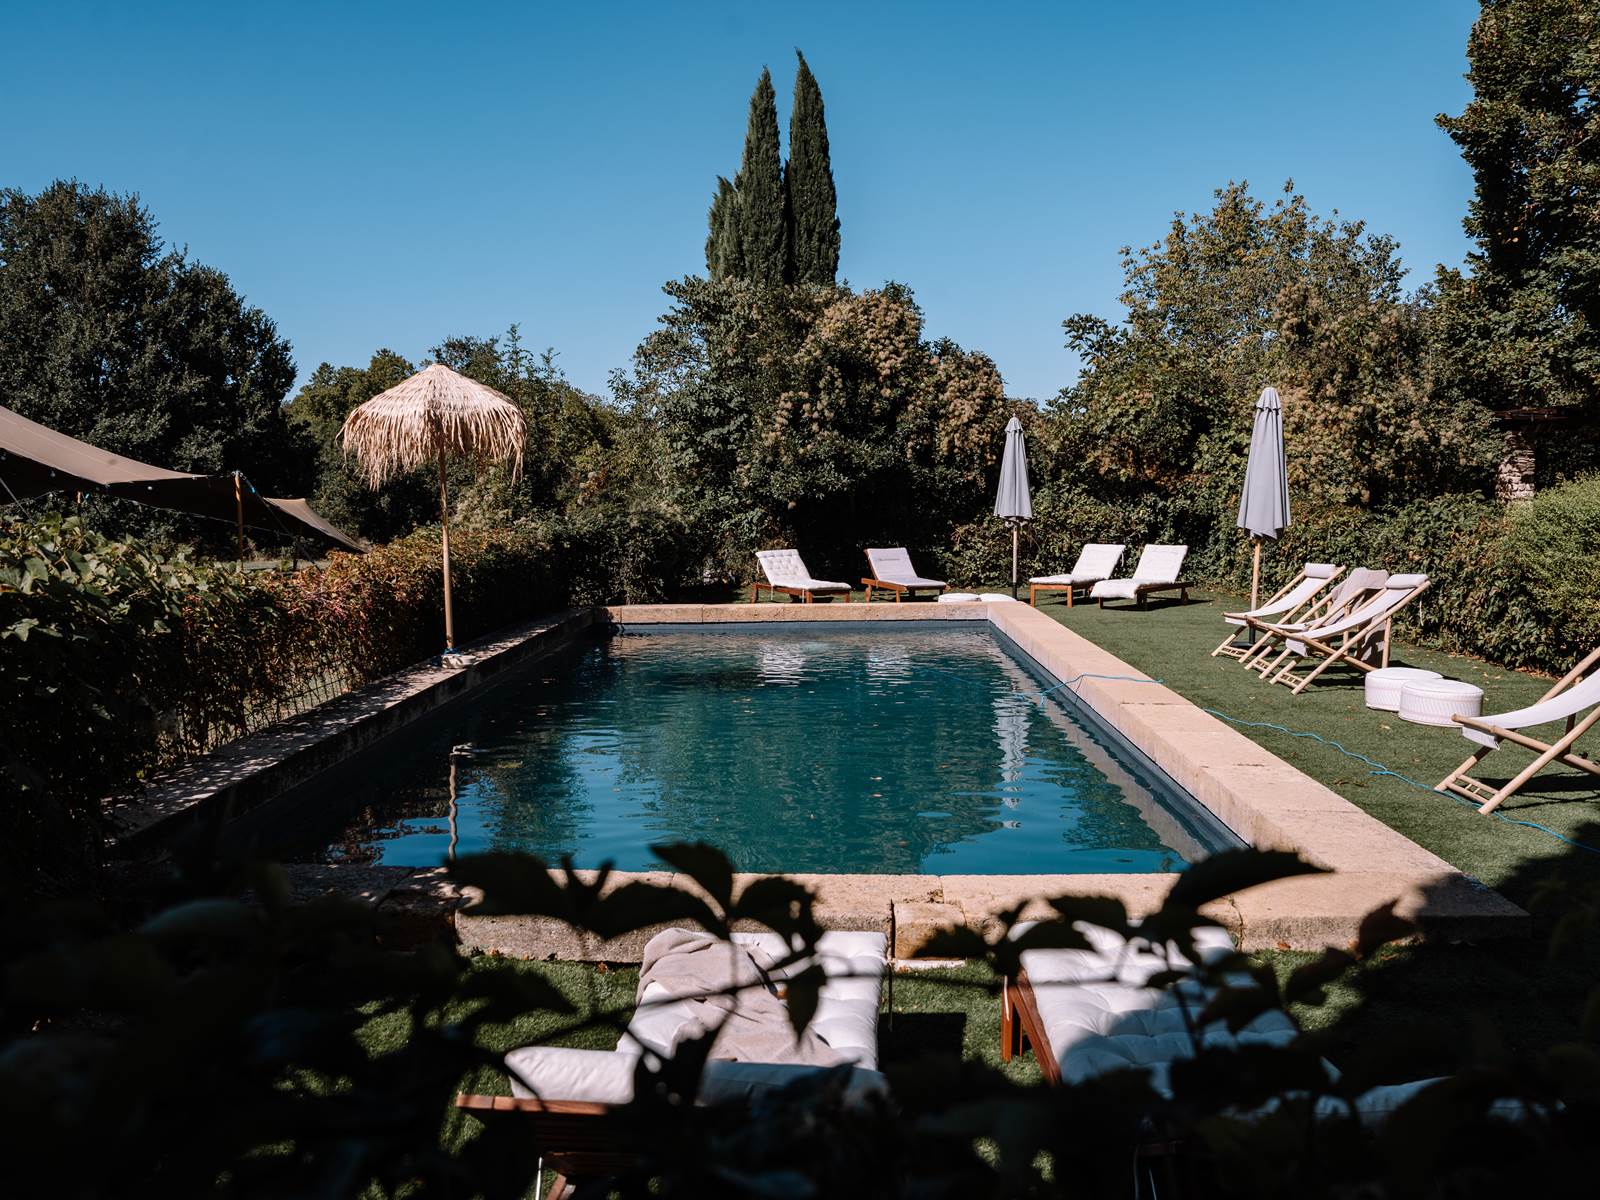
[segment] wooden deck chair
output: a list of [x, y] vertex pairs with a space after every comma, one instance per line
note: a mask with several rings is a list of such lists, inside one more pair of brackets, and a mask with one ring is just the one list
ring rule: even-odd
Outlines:
[[1314, 620], [1332, 598], [1332, 593], [1324, 593], [1324, 589], [1344, 570], [1338, 565], [1306, 563], [1302, 571], [1259, 606], [1247, 611], [1224, 614], [1224, 620], [1232, 628], [1212, 653], [1213, 657], [1220, 655], [1243, 659], [1252, 647], [1233, 644], [1237, 629], [1246, 628], [1248, 618], [1264, 619], [1273, 618], [1281, 622]]
[[[1270, 678], [1270, 682], [1287, 686], [1297, 695], [1332, 666], [1344, 662], [1366, 673], [1389, 665], [1392, 638], [1393, 617], [1423, 593], [1430, 586], [1426, 574], [1390, 575], [1385, 590], [1346, 617], [1287, 636], [1280, 659], [1288, 659]], [[1294, 668], [1300, 658], [1320, 660], [1310, 672], [1297, 674]]]
[[773, 594], [787, 594], [796, 602], [811, 603], [818, 599], [825, 602], [840, 594], [849, 603], [851, 585], [841, 582], [820, 580], [813, 577], [795, 549], [775, 549], [757, 552], [757, 557], [768, 582], [764, 583], [752, 582], [751, 603], [758, 603], [760, 592], [764, 589]]
[[1039, 593], [1054, 591], [1065, 591], [1068, 608], [1073, 606], [1075, 594], [1081, 591], [1085, 596], [1094, 584], [1111, 577], [1125, 550], [1125, 544], [1101, 544], [1089, 543], [1082, 548], [1076, 562], [1069, 572], [1048, 576], [1032, 577], [1029, 581], [1029, 604], [1036, 606]]
[[1185, 545], [1156, 545], [1146, 544], [1130, 578], [1108, 579], [1094, 584], [1090, 591], [1090, 597], [1097, 600], [1102, 609], [1108, 599], [1128, 599], [1136, 601], [1138, 608], [1144, 608], [1149, 595], [1164, 591], [1179, 591], [1181, 601], [1188, 601], [1187, 591], [1194, 584], [1181, 578], [1181, 570], [1189, 548]]
[[[1479, 744], [1475, 752], [1438, 785], [1436, 791], [1455, 793], [1479, 804], [1479, 813], [1490, 813], [1554, 761], [1600, 776], [1600, 764], [1573, 751], [1574, 744], [1600, 721], [1600, 647], [1584, 658], [1531, 706], [1494, 716], [1477, 717], [1455, 716], [1465, 738]], [[1468, 773], [1503, 742], [1510, 742], [1538, 753], [1534, 761], [1497, 790], [1471, 777]], [[1563, 735], [1549, 744], [1517, 730], [1564, 720]]]
[[1381, 569], [1355, 568], [1327, 595], [1324, 602], [1294, 621], [1271, 621], [1256, 617], [1244, 617], [1244, 623], [1263, 636], [1240, 657], [1241, 665], [1266, 677], [1272, 669], [1281, 664], [1284, 639], [1294, 632], [1308, 630], [1315, 626], [1329, 624], [1347, 615], [1382, 591], [1386, 587], [1389, 573]]
[[[649, 1141], [627, 1104], [633, 1097], [637, 1066], [642, 1056], [669, 1057], [681, 1039], [703, 1032], [697, 996], [675, 994], [656, 981], [648, 985], [616, 1051], [531, 1045], [511, 1052], [505, 1058], [513, 1095], [457, 1095], [455, 1106], [485, 1120], [517, 1120], [529, 1153], [540, 1155], [554, 1179], [546, 1194], [547, 1200], [564, 1198], [573, 1180], [627, 1171], [639, 1165], [638, 1149]], [[879, 1020], [883, 983], [888, 979], [892, 1011], [892, 976], [888, 975], [887, 936], [878, 932], [829, 930], [817, 940], [815, 960], [825, 975], [808, 1028], [853, 1066], [845, 1092], [847, 1103], [885, 1095], [887, 1082], [877, 1069]], [[713, 1059], [705, 1064], [697, 1104], [747, 1103], [764, 1091], [783, 1087], [806, 1075], [831, 1068], [792, 1063], [764, 1063]], [[769, 932], [736, 932], [731, 939], [736, 946], [763, 951], [770, 961], [782, 961], [788, 952], [783, 936]], [[775, 984], [810, 965], [798, 961], [768, 974]]]
[[914, 599], [918, 590], [942, 593], [949, 585], [945, 582], [922, 577], [917, 574], [904, 547], [868, 548], [866, 553], [871, 571], [870, 577], [863, 577], [862, 582], [866, 589], [866, 601], [871, 602], [874, 589], [892, 593], [896, 602], [908, 595]]

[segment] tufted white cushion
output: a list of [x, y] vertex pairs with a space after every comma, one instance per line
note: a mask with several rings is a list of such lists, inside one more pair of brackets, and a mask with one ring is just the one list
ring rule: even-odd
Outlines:
[[979, 601], [979, 595], [968, 592], [948, 592], [938, 597], [938, 603], [970, 603]]

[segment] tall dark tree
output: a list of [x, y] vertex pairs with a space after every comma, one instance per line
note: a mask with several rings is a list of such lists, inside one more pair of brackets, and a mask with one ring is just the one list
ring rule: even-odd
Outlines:
[[57, 182], [34, 197], [15, 189], [0, 191], [0, 392], [4, 404], [42, 423], [100, 446], [166, 467], [210, 473], [241, 469], [264, 491], [301, 495], [309, 482], [313, 452], [285, 419], [282, 402], [296, 375], [289, 345], [261, 309], [248, 305], [220, 271], [189, 261], [182, 251], [163, 246], [151, 214], [132, 196], [120, 196], [72, 182]]
[[1478, 246], [1469, 259], [1470, 273], [1441, 272], [1441, 314], [1459, 388], [1497, 408], [1587, 401], [1591, 422], [1600, 411], [1600, 8], [1591, 0], [1487, 0], [1467, 46], [1474, 97], [1459, 116], [1439, 118], [1475, 174], [1475, 192], [1464, 226]]
[[783, 178], [775, 94], [769, 71], [764, 69], [750, 103], [749, 120], [740, 171], [735, 182], [743, 278], [768, 287], [786, 282], [788, 262]]
[[840, 228], [822, 96], [816, 80], [799, 50], [790, 123], [789, 157], [785, 172], [793, 282], [830, 286], [836, 281], [840, 250]]
[[715, 195], [708, 216], [709, 231], [706, 246], [707, 273], [714, 279], [737, 278], [743, 275], [742, 231], [738, 211], [739, 195], [733, 184], [724, 177], [719, 176]]

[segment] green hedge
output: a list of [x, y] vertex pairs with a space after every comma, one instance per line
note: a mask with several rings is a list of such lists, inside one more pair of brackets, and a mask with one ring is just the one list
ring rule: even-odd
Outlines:
[[[1434, 648], [1478, 656], [1505, 665], [1561, 673], [1600, 641], [1600, 476], [1591, 476], [1546, 490], [1530, 502], [1507, 506], [1476, 496], [1442, 496], [1378, 512], [1351, 507], [1295, 508], [1295, 524], [1263, 556], [1265, 584], [1274, 587], [1309, 559], [1429, 574], [1433, 586], [1403, 617], [1402, 635]], [[1191, 546], [1186, 573], [1202, 584], [1242, 594], [1249, 591], [1251, 544], [1234, 525], [1235, 512], [1200, 497], [1105, 499], [1073, 486], [1046, 486], [1035, 495], [1035, 519], [1023, 535], [1022, 576], [1068, 570], [1085, 541], [1122, 541], [1131, 547], [1123, 569], [1130, 569], [1144, 542], [1178, 542]], [[957, 583], [988, 583], [1010, 577], [1010, 539], [998, 521], [990, 519], [959, 528], [940, 568]]]
[[[0, 693], [0, 781], [13, 798], [0, 818], [6, 858], [70, 878], [96, 857], [100, 798], [134, 791], [149, 773], [439, 652], [442, 640], [442, 591], [437, 530], [421, 530], [363, 556], [335, 554], [321, 570], [245, 574], [85, 531], [75, 518], [0, 525], [0, 670], [8, 684]], [[452, 561], [458, 639], [463, 641], [568, 602], [569, 548], [532, 530], [454, 531]]]

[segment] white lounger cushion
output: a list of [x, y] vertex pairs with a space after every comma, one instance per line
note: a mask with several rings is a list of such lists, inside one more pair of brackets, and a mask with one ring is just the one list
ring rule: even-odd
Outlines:
[[[1484, 722], [1507, 729], [1520, 729], [1562, 720], [1600, 705], [1600, 672], [1577, 683], [1555, 696], [1518, 710], [1481, 718]], [[1482, 730], [1461, 726], [1462, 736], [1476, 743], [1493, 749], [1500, 744], [1500, 739]]]
[[1115, 570], [1125, 549], [1125, 544], [1091, 544], [1083, 547], [1073, 568], [1068, 573], [1030, 578], [1029, 582], [1035, 584], [1078, 585], [1092, 583], [1108, 578]]
[[[514, 1095], [620, 1104], [632, 1097], [634, 1070], [641, 1055], [669, 1056], [680, 1041], [703, 1032], [689, 1000], [678, 999], [654, 982], [647, 989], [616, 1050], [607, 1051], [538, 1046], [519, 1048], [506, 1056]], [[810, 1029], [856, 1066], [850, 1087], [851, 1096], [884, 1089], [877, 1071], [877, 1033], [882, 981], [887, 969], [885, 934], [862, 931], [826, 931], [817, 942], [816, 955], [826, 977]], [[708, 1064], [699, 1100], [708, 1103], [748, 1095], [754, 1088], [780, 1085], [817, 1068], [801, 1064], [736, 1063], [718, 1060]], [[735, 944], [760, 949], [776, 961], [787, 953], [783, 939], [774, 933], [734, 933]], [[805, 961], [772, 973], [779, 979], [806, 966]]]
[[779, 587], [787, 587], [815, 591], [851, 591], [850, 585], [842, 582], [813, 579], [797, 550], [791, 549], [757, 551], [757, 557], [770, 584]]
[[915, 572], [907, 550], [903, 547], [886, 548], [868, 548], [866, 552], [871, 566], [873, 578], [880, 581], [895, 583], [908, 587], [925, 588], [943, 588], [946, 582], [921, 577]]
[[1140, 585], [1172, 583], [1178, 581], [1188, 549], [1187, 545], [1145, 545], [1131, 578], [1113, 580], [1109, 579], [1096, 583], [1090, 591], [1091, 599], [1135, 599]]
[[[1110, 1071], [1132, 1067], [1148, 1067], [1152, 1087], [1168, 1095], [1172, 1063], [1193, 1056], [1194, 1047], [1174, 988], [1153, 989], [1143, 985], [1158, 972], [1187, 965], [1175, 952], [1170, 962], [1136, 939], [1128, 944], [1111, 932], [1090, 926], [1079, 926], [1094, 947], [1089, 950], [1044, 950], [1024, 952], [1021, 961], [1035, 992], [1040, 1018], [1065, 1082], [1078, 1082]], [[1288, 1044], [1299, 1034], [1285, 1013], [1269, 1011], [1234, 1034], [1218, 1021], [1201, 1032], [1203, 1045]], [[1228, 934], [1216, 929], [1196, 930], [1196, 942], [1204, 959], [1211, 962], [1234, 952]], [[1196, 982], [1181, 984], [1193, 1016], [1206, 1000]]]

